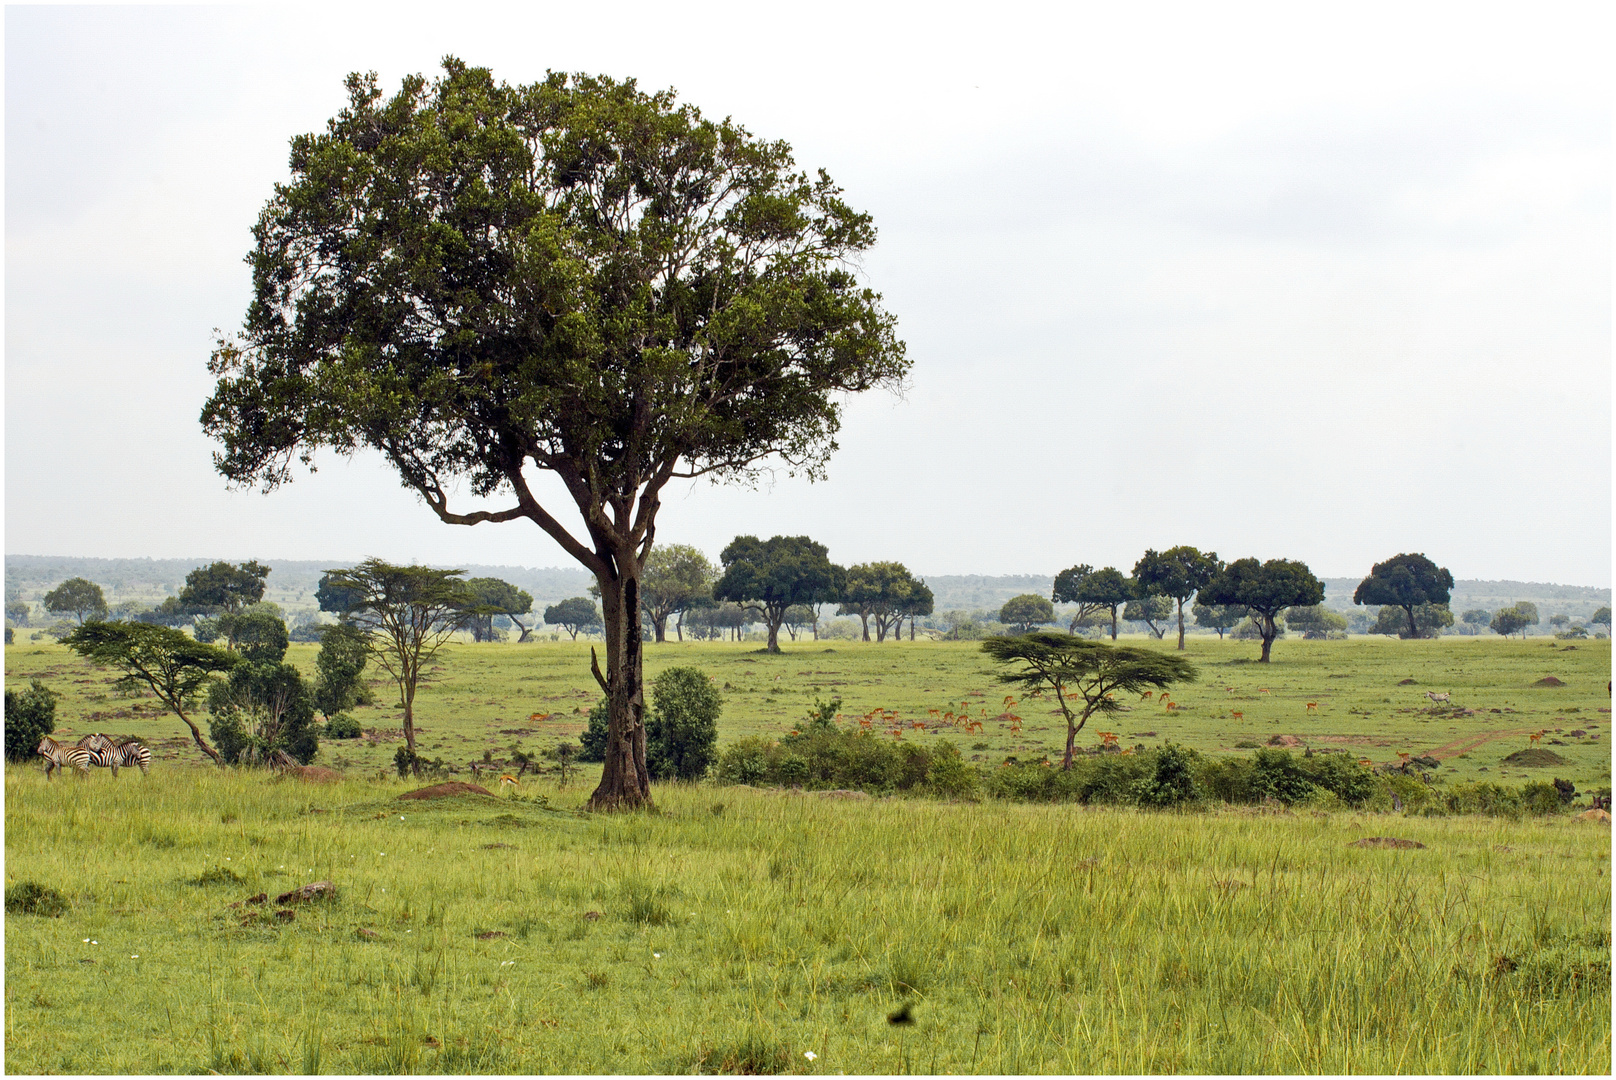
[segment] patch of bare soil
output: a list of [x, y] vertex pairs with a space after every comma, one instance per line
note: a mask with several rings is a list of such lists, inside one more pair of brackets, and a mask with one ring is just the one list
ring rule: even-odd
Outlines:
[[1387, 837], [1367, 837], [1354, 842], [1347, 846], [1362, 848], [1424, 849], [1425, 845], [1416, 841]]
[[1290, 747], [1288, 748], [1300, 747], [1304, 745], [1303, 740], [1293, 735], [1275, 735], [1267, 741], [1267, 746], [1284, 747]]
[[1593, 822], [1600, 822], [1608, 824], [1612, 821], [1610, 813], [1600, 809], [1591, 809], [1576, 816], [1578, 820]]
[[449, 781], [402, 794], [397, 797], [401, 800], [430, 800], [464, 794], [477, 794], [494, 797], [492, 793], [479, 785], [456, 781]]
[[1557, 687], [1566, 685], [1563, 681], [1553, 676], [1548, 676], [1534, 682], [1532, 685], [1538, 687]]

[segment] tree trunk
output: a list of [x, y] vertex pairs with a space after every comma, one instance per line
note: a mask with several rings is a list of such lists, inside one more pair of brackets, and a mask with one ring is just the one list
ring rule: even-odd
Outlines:
[[1276, 635], [1274, 616], [1270, 614], [1264, 614], [1260, 623], [1261, 645], [1260, 663], [1269, 663], [1271, 647]]
[[409, 680], [401, 686], [404, 711], [404, 732], [409, 753], [413, 759], [416, 749], [416, 740], [413, 719], [413, 700], [416, 688], [414, 680]]
[[678, 642], [682, 643], [682, 624], [684, 612], [682, 608], [678, 614], [678, 620], [675, 627], [676, 631], [676, 635]]
[[667, 618], [667, 614], [664, 614], [659, 617], [653, 617], [654, 639], [656, 643], [665, 643], [666, 638], [665, 634]]
[[868, 615], [861, 611], [860, 616], [863, 629], [862, 638], [864, 642], [870, 642], [868, 619]]
[[1407, 617], [1411, 640], [1418, 639], [1420, 635], [1418, 629], [1413, 605], [1405, 605], [1404, 608]]
[[1114, 604], [1111, 608], [1112, 623], [1111, 630], [1111, 634], [1113, 642], [1117, 641], [1118, 635], [1118, 615], [1117, 608]]
[[1071, 769], [1074, 756], [1077, 728], [1068, 720], [1068, 733], [1062, 767], [1066, 772]]
[[1178, 627], [1178, 650], [1183, 651], [1185, 648], [1185, 625], [1183, 609], [1183, 599], [1178, 599], [1177, 603]]
[[184, 713], [170, 703], [171, 707], [190, 730], [197, 746], [210, 757], [216, 766], [221, 768], [225, 765], [219, 753], [207, 743], [196, 724], [189, 719]]
[[780, 622], [765, 615], [766, 624], [768, 629], [766, 652], [773, 654], [782, 652], [778, 642], [778, 633]]
[[912, 643], [915, 639], [915, 617], [910, 615], [909, 622], [909, 627], [910, 635], [909, 639]]
[[646, 758], [645, 701], [643, 686], [643, 644], [639, 619], [640, 597], [639, 566], [633, 547], [606, 561], [615, 568], [615, 576], [599, 575], [607, 666], [604, 676], [592, 649], [592, 669], [608, 700], [608, 732], [602, 779], [587, 804], [593, 810], [626, 810], [652, 807]]

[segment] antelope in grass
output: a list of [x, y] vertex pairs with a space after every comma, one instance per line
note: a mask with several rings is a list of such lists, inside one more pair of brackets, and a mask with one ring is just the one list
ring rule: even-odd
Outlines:
[[1140, 700], [1152, 700], [1154, 692], [1147, 690], [1141, 693]]
[[1535, 744], [1539, 743], [1545, 731], [1543, 729], [1529, 734], [1529, 740], [1531, 744]]
[[1317, 702], [1307, 702], [1305, 710], [1308, 713], [1316, 713], [1317, 709]]
[[1244, 714], [1240, 711], [1233, 711], [1230, 716], [1234, 719], [1239, 720], [1243, 719]]
[[1101, 737], [1103, 746], [1110, 746], [1118, 744], [1119, 738], [1116, 733], [1108, 732], [1097, 732]]

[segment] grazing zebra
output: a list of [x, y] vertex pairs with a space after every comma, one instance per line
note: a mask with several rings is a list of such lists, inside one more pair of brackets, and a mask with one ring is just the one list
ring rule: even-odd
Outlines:
[[88, 776], [90, 752], [79, 746], [68, 746], [58, 742], [49, 736], [43, 736], [36, 749], [37, 753], [46, 759], [46, 772], [47, 780], [51, 779], [53, 772], [63, 770], [68, 766], [73, 766], [81, 775]]
[[148, 775], [152, 752], [135, 738], [129, 737], [117, 742], [100, 732], [83, 737], [78, 745], [90, 753], [90, 763], [98, 767], [109, 767], [115, 779], [120, 766], [138, 766], [144, 775]]
[[1445, 692], [1440, 694], [1430, 691], [1426, 691], [1425, 694], [1433, 703], [1451, 703], [1451, 692]]

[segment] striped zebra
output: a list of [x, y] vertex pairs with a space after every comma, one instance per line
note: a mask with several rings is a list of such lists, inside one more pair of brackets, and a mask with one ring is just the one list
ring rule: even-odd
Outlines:
[[90, 753], [83, 747], [65, 745], [48, 736], [43, 736], [35, 751], [46, 759], [46, 772], [47, 780], [51, 779], [53, 772], [64, 770], [69, 766], [74, 767], [81, 775], [88, 776]]
[[104, 734], [94, 733], [81, 739], [78, 744], [90, 753], [90, 763], [98, 767], [109, 767], [116, 779], [119, 767], [138, 766], [144, 775], [148, 775], [151, 753], [137, 738], [128, 737], [116, 742]]

